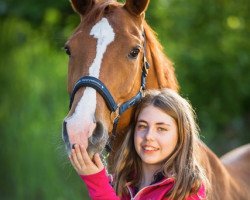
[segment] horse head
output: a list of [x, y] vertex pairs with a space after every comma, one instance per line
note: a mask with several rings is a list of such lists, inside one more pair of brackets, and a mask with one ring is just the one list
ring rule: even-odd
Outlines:
[[102, 151], [112, 131], [115, 124], [119, 121], [116, 131], [119, 132], [128, 126], [133, 107], [139, 100], [143, 94], [145, 88], [154, 88], [169, 87], [178, 90], [178, 85], [174, 73], [174, 69], [171, 62], [163, 54], [162, 49], [153, 32], [144, 20], [145, 12], [149, 4], [149, 0], [127, 0], [124, 4], [113, 1], [79, 0], [71, 0], [73, 9], [79, 14], [81, 19], [80, 23], [65, 45], [66, 52], [69, 56], [68, 73], [68, 91], [71, 96], [70, 109], [64, 120], [63, 127], [63, 139], [69, 152], [75, 143], [82, 145], [87, 148], [88, 152], [92, 155], [96, 152]]

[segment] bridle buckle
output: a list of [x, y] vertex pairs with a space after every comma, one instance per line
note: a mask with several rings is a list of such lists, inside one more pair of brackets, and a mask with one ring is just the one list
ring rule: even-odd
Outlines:
[[111, 112], [111, 114], [110, 115], [113, 122], [113, 123], [117, 122], [120, 116], [119, 111], [119, 105], [116, 110]]

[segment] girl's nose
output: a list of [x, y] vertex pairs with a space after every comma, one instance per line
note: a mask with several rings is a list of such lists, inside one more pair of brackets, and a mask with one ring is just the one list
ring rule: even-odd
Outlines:
[[145, 139], [148, 140], [153, 140], [154, 138], [154, 132], [153, 128], [148, 128], [148, 129], [145, 135]]

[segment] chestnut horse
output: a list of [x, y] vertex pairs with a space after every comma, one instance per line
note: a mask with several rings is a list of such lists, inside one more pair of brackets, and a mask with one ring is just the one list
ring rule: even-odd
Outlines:
[[[112, 150], [115, 151], [122, 140], [132, 114], [134, 105], [139, 101], [143, 94], [144, 89], [162, 88], [167, 87], [172, 89], [178, 91], [178, 84], [175, 75], [173, 66], [169, 59], [164, 55], [161, 45], [157, 40], [154, 33], [145, 21], [144, 15], [150, 0], [128, 0], [123, 4], [115, 1], [79, 0], [70, 0], [74, 9], [80, 16], [81, 20], [79, 25], [67, 42], [65, 46], [66, 52], [69, 56], [68, 81], [68, 91], [71, 95], [70, 106], [70, 110], [63, 124], [63, 139], [69, 152], [73, 144], [77, 143], [85, 146], [91, 156], [96, 152], [101, 152], [104, 148], [109, 138], [115, 133], [116, 138], [112, 143]], [[221, 160], [204, 144], [200, 141], [202, 162], [211, 183], [211, 196], [207, 199], [218, 200], [229, 200], [250, 199], [250, 145], [246, 145], [229, 153]]]

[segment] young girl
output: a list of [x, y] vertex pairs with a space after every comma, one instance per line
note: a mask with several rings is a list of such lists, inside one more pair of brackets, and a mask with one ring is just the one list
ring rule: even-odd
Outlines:
[[116, 200], [120, 199], [151, 200], [169, 199], [180, 200], [184, 199], [189, 200], [206, 199], [206, 192], [205, 188], [208, 184], [204, 171], [199, 162], [198, 132], [198, 128], [195, 122], [195, 116], [191, 105], [184, 99], [175, 92], [169, 89], [162, 90], [154, 90], [147, 92], [145, 96], [137, 107], [128, 133], [118, 153], [116, 153], [114, 161], [114, 179], [112, 183], [114, 190], [111, 185], [105, 169], [98, 154], [95, 154], [92, 161], [84, 148], [76, 144], [70, 157], [71, 163], [86, 185], [91, 199], [97, 200]]

